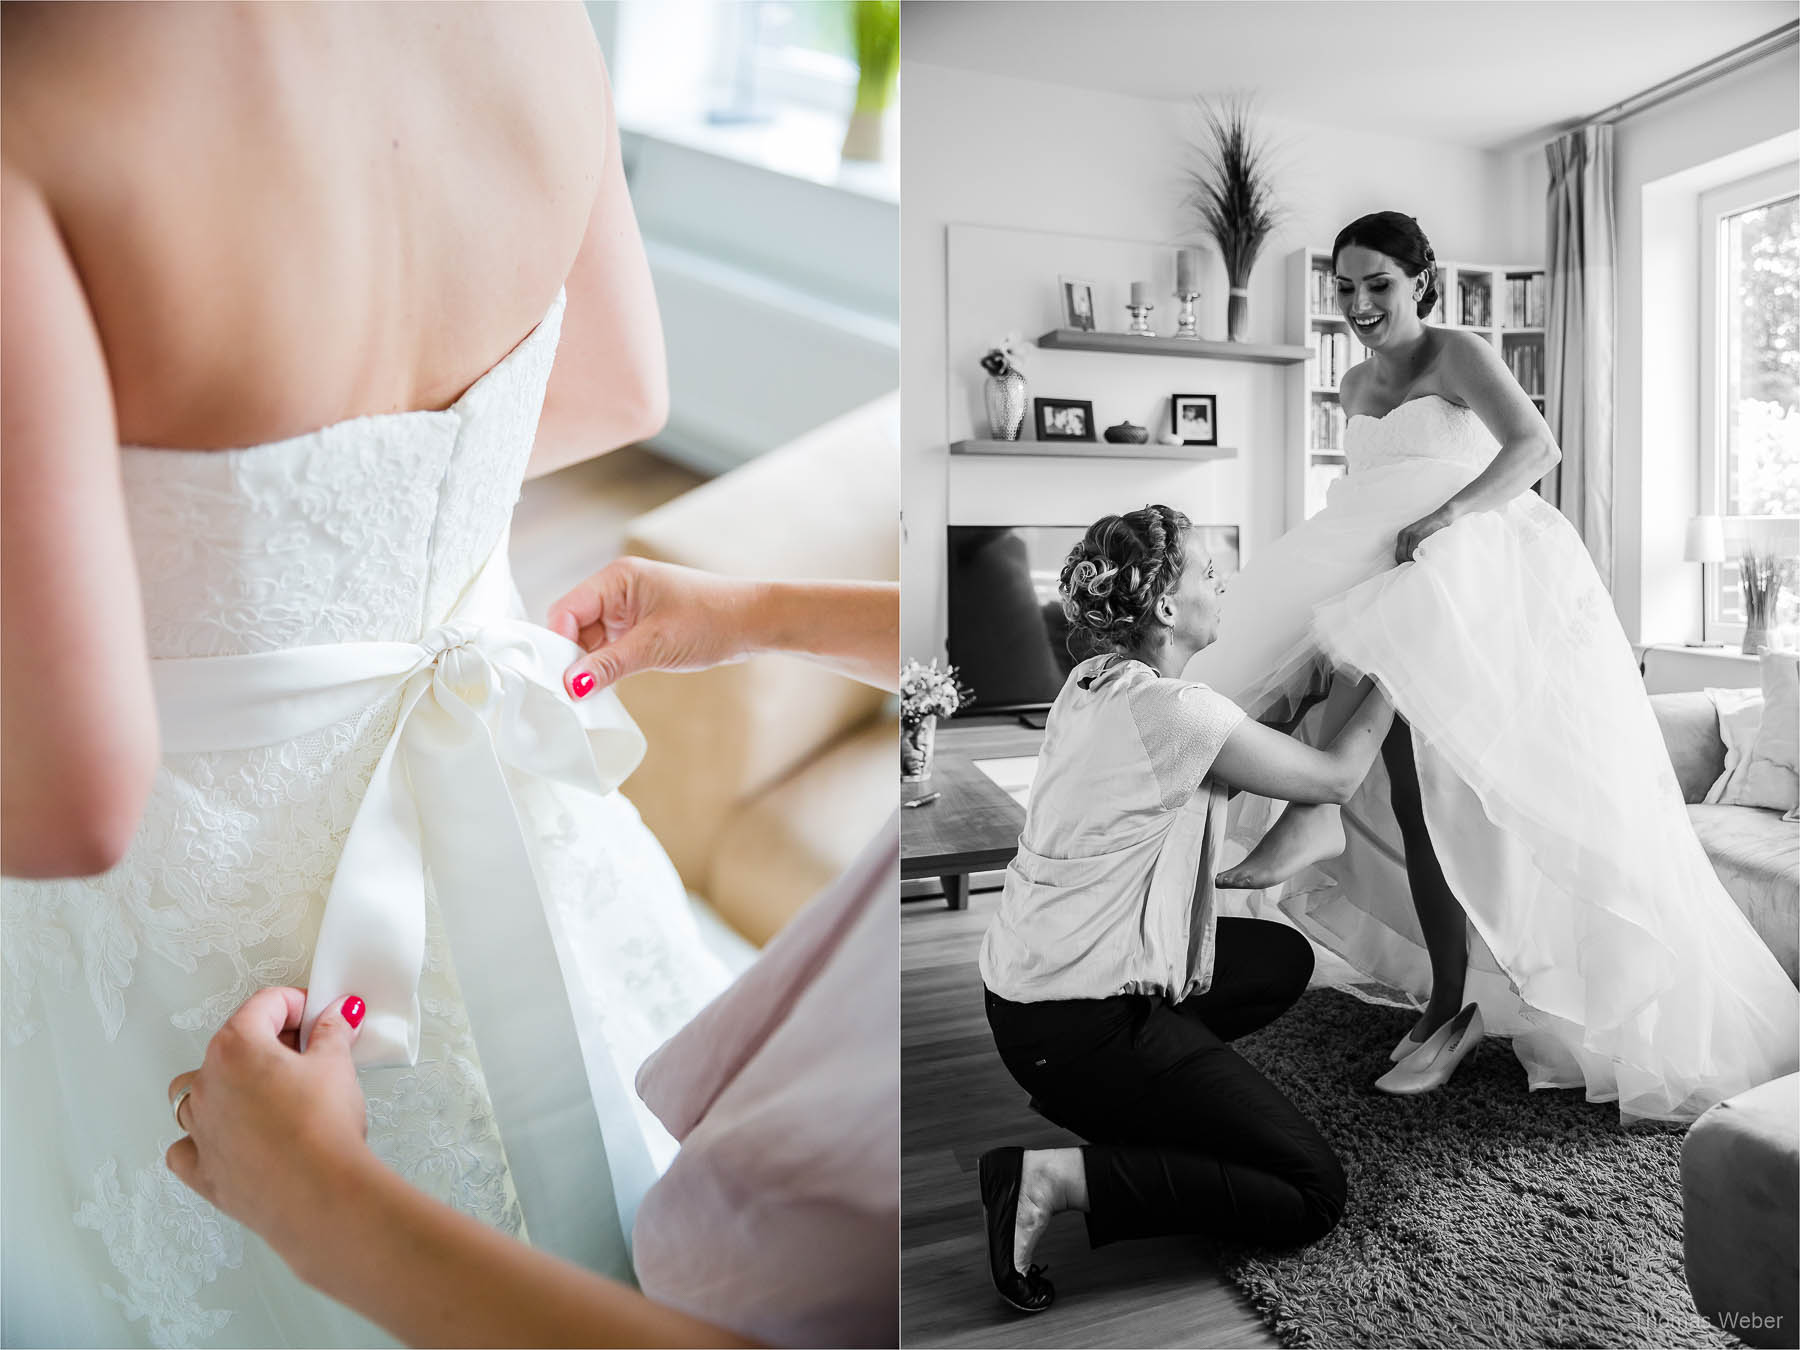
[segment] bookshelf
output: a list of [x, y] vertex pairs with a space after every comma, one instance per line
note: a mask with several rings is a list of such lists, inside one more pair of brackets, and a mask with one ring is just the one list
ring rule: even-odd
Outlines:
[[[1321, 510], [1331, 482], [1346, 471], [1344, 438], [1347, 422], [1338, 395], [1344, 372], [1368, 355], [1337, 308], [1328, 249], [1297, 249], [1288, 260], [1289, 338], [1309, 353], [1292, 395], [1290, 440], [1296, 442], [1290, 474], [1288, 520], [1293, 525]], [[1439, 301], [1426, 321], [1436, 326], [1477, 333], [1494, 346], [1540, 411], [1544, 408], [1546, 278], [1543, 267], [1527, 264], [1503, 265], [1439, 262]]]

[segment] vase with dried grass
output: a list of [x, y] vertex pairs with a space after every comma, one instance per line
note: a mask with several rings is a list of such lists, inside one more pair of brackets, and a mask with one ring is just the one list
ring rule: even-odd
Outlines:
[[1229, 280], [1228, 336], [1231, 341], [1246, 341], [1248, 326], [1248, 283], [1259, 253], [1288, 215], [1275, 194], [1268, 148], [1253, 129], [1248, 98], [1229, 97], [1217, 103], [1204, 97], [1195, 98], [1206, 134], [1192, 146], [1194, 162], [1186, 174], [1190, 190], [1186, 201], [1219, 247]]
[[1788, 560], [1746, 549], [1740, 557], [1740, 575], [1745, 614], [1745, 625], [1742, 650], [1746, 655], [1755, 655], [1769, 649], [1769, 626], [1775, 615], [1777, 600], [1791, 564]]

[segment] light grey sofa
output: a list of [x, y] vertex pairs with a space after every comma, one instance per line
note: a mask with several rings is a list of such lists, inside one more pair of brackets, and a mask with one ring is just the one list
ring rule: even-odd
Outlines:
[[[1684, 1138], [1681, 1163], [1686, 1277], [1698, 1311], [1752, 1347], [1795, 1347], [1800, 1339], [1800, 1075], [1790, 1075], [1748, 1090], [1702, 1114]], [[1656, 694], [1651, 699], [1696, 831], [1728, 893], [1796, 982], [1800, 953], [1800, 827], [1773, 810], [1704, 804], [1701, 799], [1723, 771], [1725, 753], [1714, 705], [1704, 692]]]
[[1696, 832], [1727, 892], [1760, 934], [1791, 979], [1800, 985], [1800, 825], [1783, 821], [1779, 812], [1751, 807], [1708, 805], [1701, 800], [1723, 771], [1725, 751], [1713, 702], [1704, 692], [1656, 694], [1651, 699]]

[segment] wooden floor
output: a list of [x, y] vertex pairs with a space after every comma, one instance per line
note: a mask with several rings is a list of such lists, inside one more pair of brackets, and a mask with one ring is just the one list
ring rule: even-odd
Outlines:
[[1090, 1251], [1080, 1215], [1059, 1215], [1039, 1244], [1034, 1260], [1049, 1266], [1057, 1302], [1043, 1314], [1020, 1316], [999, 1301], [987, 1273], [985, 1233], [976, 1175], [978, 1155], [994, 1145], [1057, 1146], [1079, 1141], [1035, 1114], [997, 1057], [987, 1028], [975, 955], [998, 898], [993, 891], [974, 895], [966, 912], [949, 911], [941, 902], [915, 901], [902, 905], [902, 1343], [907, 1346], [1161, 1347], [1264, 1347], [1278, 1344], [1236, 1288], [1225, 1282], [1196, 1243], [1176, 1238], [1118, 1243]]

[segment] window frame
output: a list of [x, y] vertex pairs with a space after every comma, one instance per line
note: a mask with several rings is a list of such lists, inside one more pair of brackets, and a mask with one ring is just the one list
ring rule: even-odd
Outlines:
[[[1728, 259], [1723, 243], [1729, 217], [1800, 194], [1800, 167], [1785, 163], [1707, 190], [1698, 197], [1700, 255], [1698, 437], [1700, 480], [1700, 515], [1721, 515], [1726, 494], [1724, 450], [1728, 439], [1726, 398], [1722, 395], [1729, 382], [1726, 332], [1721, 306], [1728, 301], [1724, 272]], [[1720, 612], [1730, 562], [1703, 564], [1703, 641], [1741, 644], [1745, 624], [1724, 621]], [[1781, 517], [1738, 517], [1742, 520], [1773, 520]]]

